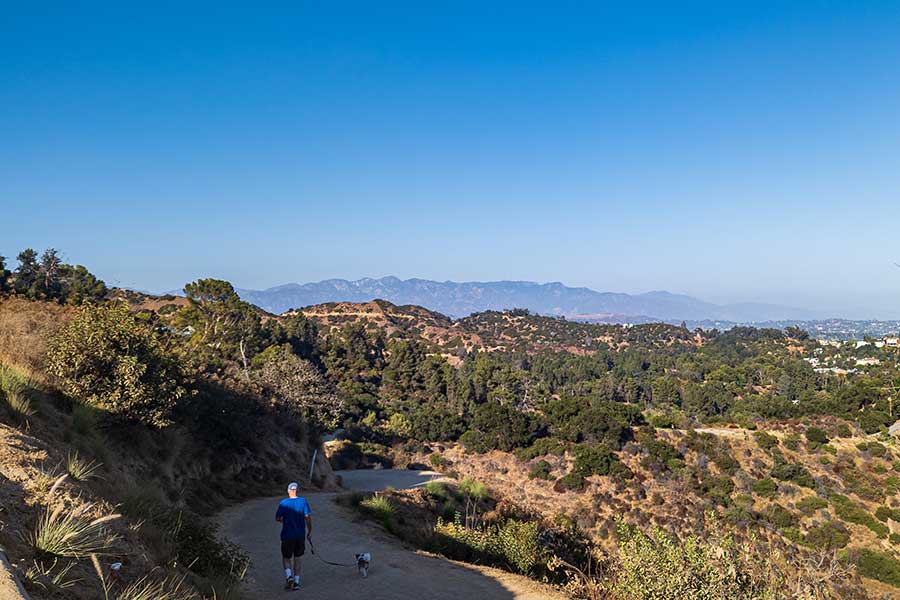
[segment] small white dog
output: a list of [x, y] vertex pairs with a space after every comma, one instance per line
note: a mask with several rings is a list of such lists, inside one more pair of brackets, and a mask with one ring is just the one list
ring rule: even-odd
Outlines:
[[357, 565], [358, 571], [363, 578], [366, 578], [368, 571], [371, 559], [371, 553], [360, 553], [355, 555], [357, 560]]

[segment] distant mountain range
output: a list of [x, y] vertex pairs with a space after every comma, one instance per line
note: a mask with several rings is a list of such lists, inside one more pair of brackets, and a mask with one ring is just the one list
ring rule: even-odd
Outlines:
[[458, 282], [384, 277], [379, 279], [367, 278], [354, 281], [335, 279], [303, 284], [291, 283], [263, 290], [237, 289], [241, 298], [273, 313], [279, 314], [291, 309], [329, 302], [366, 302], [376, 299], [384, 299], [398, 305], [414, 304], [454, 317], [462, 317], [479, 311], [524, 308], [539, 314], [595, 321], [691, 321], [710, 320], [743, 323], [783, 320], [815, 319], [820, 316], [809, 310], [761, 303], [745, 303], [718, 305], [687, 296], [663, 291], [655, 291], [634, 295], [622, 293], [600, 292], [583, 287], [569, 287], [557, 282], [540, 284], [526, 281]]

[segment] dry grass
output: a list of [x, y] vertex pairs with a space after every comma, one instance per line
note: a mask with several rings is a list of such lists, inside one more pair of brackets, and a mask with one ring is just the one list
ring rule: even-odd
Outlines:
[[10, 367], [0, 364], [0, 400], [4, 401], [7, 407], [17, 421], [22, 422], [33, 416], [36, 412], [34, 406], [30, 379], [25, 375]]
[[47, 468], [44, 464], [36, 468], [36, 472], [31, 478], [31, 489], [35, 496], [44, 496], [51, 497], [63, 482], [68, 478], [68, 474], [61, 474], [57, 466]]
[[0, 362], [21, 368], [32, 377], [38, 378], [42, 376], [47, 339], [69, 320], [75, 308], [47, 302], [33, 302], [18, 298], [0, 299]]
[[101, 585], [105, 600], [113, 599], [118, 600], [193, 600], [200, 597], [185, 583], [186, 575], [178, 576], [159, 577], [153, 572], [133, 582], [117, 593], [113, 592], [113, 586], [111, 578], [107, 576], [98, 559], [97, 554], [91, 554], [90, 559]]

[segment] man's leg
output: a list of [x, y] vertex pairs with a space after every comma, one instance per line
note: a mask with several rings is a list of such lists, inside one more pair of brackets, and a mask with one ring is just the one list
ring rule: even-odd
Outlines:
[[293, 572], [294, 582], [299, 585], [300, 581], [301, 569], [301, 556], [294, 556], [293, 561]]
[[292, 560], [291, 556], [293, 552], [291, 550], [285, 542], [282, 542], [282, 555], [286, 581], [285, 588], [289, 590], [292, 586], [292, 578], [293, 572], [291, 568], [292, 564]]

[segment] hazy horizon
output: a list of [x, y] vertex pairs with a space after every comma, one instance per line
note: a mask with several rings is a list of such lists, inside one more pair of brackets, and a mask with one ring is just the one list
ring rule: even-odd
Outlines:
[[848, 318], [900, 318], [900, 253], [892, 247], [900, 217], [900, 77], [900, 5], [875, 2], [834, 3], [800, 2], [785, 6], [735, 6], [718, 3], [654, 4], [634, 8], [536, 4], [430, 6], [418, 4], [315, 6], [303, 4], [249, 12], [222, 5], [141, 8], [128, 6], [8, 7], [2, 26], [0, 125], [5, 134], [0, 149], [0, 254], [12, 259], [24, 247], [60, 249], [68, 261], [83, 264], [112, 285], [167, 291], [199, 277], [219, 277], [250, 290], [329, 278], [394, 277], [460, 281], [526, 280], [632, 294], [660, 289], [718, 303], [759, 302], [799, 307]]

